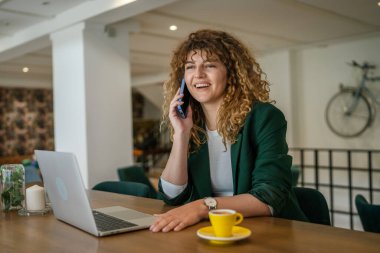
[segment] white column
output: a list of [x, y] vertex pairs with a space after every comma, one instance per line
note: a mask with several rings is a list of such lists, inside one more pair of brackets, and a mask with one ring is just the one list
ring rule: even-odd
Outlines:
[[264, 56], [258, 60], [263, 70], [267, 75], [268, 80], [270, 83], [270, 98], [276, 101], [275, 105], [283, 112], [286, 118], [287, 122], [287, 140], [289, 148], [295, 146], [295, 138], [294, 127], [296, 123], [294, 121], [294, 108], [293, 91], [294, 87], [292, 73], [293, 70], [291, 65], [292, 63], [292, 53], [288, 51], [283, 51]]
[[51, 34], [53, 50], [53, 83], [54, 105], [55, 145], [56, 151], [66, 151], [75, 153], [78, 159], [84, 183], [89, 188], [102, 180], [117, 180], [116, 168], [132, 164], [132, 123], [131, 100], [131, 80], [128, 45], [128, 31], [122, 31], [113, 37], [109, 37], [104, 31], [102, 26], [97, 27], [83, 22]]

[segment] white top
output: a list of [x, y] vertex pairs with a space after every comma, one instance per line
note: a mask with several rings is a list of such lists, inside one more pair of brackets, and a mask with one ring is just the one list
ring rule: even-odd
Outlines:
[[210, 163], [210, 172], [212, 187], [212, 189], [214, 196], [233, 196], [233, 179], [232, 175], [231, 152], [231, 144], [227, 142], [226, 147], [224, 146], [222, 136], [219, 135], [217, 131], [211, 131], [207, 129], [208, 139], [208, 147]]
[[[210, 167], [210, 172], [212, 188], [213, 195], [217, 197], [220, 196], [233, 196], [233, 186], [232, 171], [231, 156], [230, 154], [231, 150], [231, 146], [228, 142], [227, 147], [227, 151], [223, 144], [222, 138], [217, 131], [211, 131], [207, 129], [208, 140], [208, 144]], [[183, 185], [175, 185], [170, 183], [166, 181], [161, 178], [161, 182], [164, 193], [170, 198], [173, 198], [177, 196], [186, 188], [187, 184]]]

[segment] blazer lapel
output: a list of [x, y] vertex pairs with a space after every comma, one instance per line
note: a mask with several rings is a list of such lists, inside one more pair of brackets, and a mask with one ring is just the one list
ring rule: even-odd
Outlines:
[[207, 143], [202, 145], [197, 154], [195, 154], [189, 157], [189, 163], [188, 165], [191, 170], [190, 173], [192, 182], [199, 195], [200, 198], [212, 196], [210, 169], [209, 160], [208, 147]]
[[231, 164], [232, 166], [233, 178], [234, 194], [238, 193], [237, 192], [238, 184], [237, 186], [237, 181], [239, 161], [239, 157], [241, 152], [242, 140], [242, 134], [240, 131], [237, 137], [237, 141], [233, 144], [231, 146]]

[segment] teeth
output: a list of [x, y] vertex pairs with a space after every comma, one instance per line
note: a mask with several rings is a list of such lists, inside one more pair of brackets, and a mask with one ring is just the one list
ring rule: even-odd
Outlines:
[[207, 84], [195, 84], [195, 87], [198, 88], [208, 87], [211, 85]]

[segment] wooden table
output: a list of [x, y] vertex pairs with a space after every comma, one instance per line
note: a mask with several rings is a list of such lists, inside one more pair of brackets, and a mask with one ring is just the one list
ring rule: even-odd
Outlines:
[[[153, 233], [148, 230], [143, 230], [100, 238], [93, 236], [55, 219], [53, 215], [41, 216], [21, 217], [15, 212], [8, 213], [0, 212], [0, 252], [26, 252], [30, 253], [53, 252], [78, 252], [82, 253], [89, 252], [137, 252], [141, 253], [162, 252], [168, 253], [173, 252], [179, 253], [194, 252], [234, 252], [241, 253], [248, 252], [252, 253], [269, 252], [338, 252], [347, 253], [380, 252], [380, 234], [362, 232], [276, 218], [266, 217], [245, 219], [241, 225], [252, 230], [252, 234], [250, 238], [228, 245], [221, 246], [211, 244], [207, 241], [197, 237], [196, 233], [197, 229], [210, 224], [207, 220], [180, 232], [160, 233]], [[158, 200], [147, 199], [96, 191], [89, 191], [89, 197], [94, 208], [112, 205], [121, 205], [151, 214], [164, 212], [170, 208]]]

